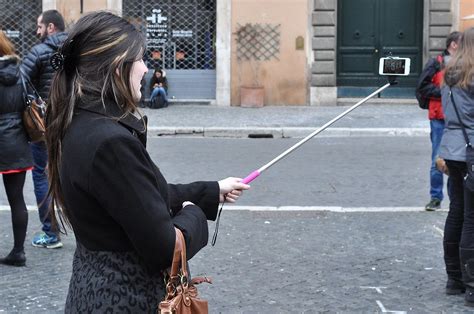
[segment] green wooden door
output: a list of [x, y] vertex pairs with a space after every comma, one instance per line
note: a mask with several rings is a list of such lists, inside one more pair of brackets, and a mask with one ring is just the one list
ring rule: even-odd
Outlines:
[[337, 83], [340, 96], [360, 96], [366, 93], [374, 87], [380, 86], [386, 83], [386, 78], [378, 76], [378, 59], [390, 55], [401, 57], [409, 57], [411, 61], [411, 72], [409, 76], [400, 78], [398, 88], [387, 89], [384, 95], [388, 96], [413, 97], [414, 86], [422, 68], [422, 44], [423, 10], [422, 1], [418, 0], [338, 0], [337, 75]]

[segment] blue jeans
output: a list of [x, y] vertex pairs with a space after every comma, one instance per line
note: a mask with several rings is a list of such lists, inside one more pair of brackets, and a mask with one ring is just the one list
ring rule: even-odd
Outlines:
[[169, 100], [167, 100], [167, 95], [166, 90], [162, 87], [155, 87], [152, 92], [150, 98], [151, 99], [153, 99], [158, 96], [162, 96], [165, 102]]
[[444, 120], [430, 120], [430, 124], [431, 132], [430, 134], [432, 146], [432, 153], [431, 160], [432, 158], [430, 173], [430, 192], [431, 198], [435, 198], [443, 201], [443, 173], [439, 171], [436, 167], [435, 162], [438, 155], [441, 139], [443, 134], [444, 126], [445, 125]]
[[51, 231], [51, 220], [48, 215], [50, 200], [46, 199], [48, 188], [48, 179], [47, 177], [46, 168], [48, 157], [45, 142], [39, 142], [37, 143], [31, 143], [30, 146], [32, 152], [34, 164], [34, 168], [32, 171], [32, 175], [34, 187], [34, 191], [38, 207], [39, 217], [42, 224], [42, 231], [51, 236], [56, 234]]

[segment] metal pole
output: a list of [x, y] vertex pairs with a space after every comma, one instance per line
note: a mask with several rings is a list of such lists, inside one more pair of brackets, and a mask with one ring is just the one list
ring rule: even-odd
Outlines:
[[394, 83], [388, 83], [381, 87], [374, 92], [351, 107], [336, 117], [331, 120], [315, 131], [310, 134], [300, 141], [260, 168], [254, 171], [242, 180], [243, 183], [248, 183], [252, 181], [260, 175], [264, 171], [288, 155], [309, 140], [346, 115], [368, 100], [393, 84]]

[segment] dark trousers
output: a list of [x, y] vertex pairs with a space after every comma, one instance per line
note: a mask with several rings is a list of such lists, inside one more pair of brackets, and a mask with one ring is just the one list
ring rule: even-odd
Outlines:
[[449, 210], [446, 220], [444, 234], [444, 241], [450, 243], [460, 243], [463, 230], [465, 204], [464, 181], [464, 177], [466, 174], [466, 163], [457, 161], [446, 160], [446, 163], [449, 170], [450, 183], [449, 190], [450, 201]]
[[444, 241], [444, 248], [446, 268], [449, 277], [454, 278], [459, 277], [459, 273], [462, 272], [462, 278], [464, 283], [469, 289], [473, 289], [469, 295], [474, 291], [474, 191], [471, 191], [465, 187], [464, 181], [467, 171], [466, 162], [452, 161], [446, 160], [450, 175], [450, 185], [449, 189], [450, 201], [450, 206], [445, 226]]
[[467, 171], [465, 162], [453, 161], [448, 160], [446, 161], [450, 175], [450, 203], [448, 215], [446, 220], [444, 237], [447, 242], [459, 242], [461, 248], [470, 249], [474, 249], [474, 191], [471, 191], [464, 186], [464, 178], [466, 175]]

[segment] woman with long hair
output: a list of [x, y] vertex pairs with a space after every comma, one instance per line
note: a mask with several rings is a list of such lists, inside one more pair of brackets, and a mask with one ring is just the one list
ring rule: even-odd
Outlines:
[[443, 242], [444, 250], [444, 257], [448, 278], [446, 289], [446, 294], [461, 294], [465, 292], [465, 305], [474, 306], [474, 190], [470, 190], [470, 183], [474, 179], [467, 175], [466, 152], [466, 140], [463, 133], [463, 126], [466, 131], [470, 142], [474, 144], [474, 28], [469, 28], [463, 34], [456, 53], [446, 67], [444, 78], [444, 85], [442, 89], [442, 103], [445, 116], [445, 128], [442, 139], [439, 154], [441, 158], [445, 159], [449, 171], [450, 179], [449, 193], [450, 199], [449, 211], [446, 219]]
[[145, 50], [143, 36], [134, 26], [122, 18], [107, 12], [94, 12], [80, 18], [70, 32], [61, 49], [52, 59], [57, 72], [53, 80], [46, 117], [46, 136], [49, 159], [48, 171], [50, 182], [49, 194], [52, 199], [52, 212], [55, 208], [74, 231], [77, 245], [73, 261], [73, 268], [66, 305], [66, 312], [76, 313], [83, 312], [156, 312], [158, 304], [165, 294], [163, 271], [171, 265], [176, 236], [175, 227], [181, 230], [186, 240], [187, 256], [191, 257], [208, 243], [208, 220], [215, 220], [219, 202], [234, 202], [248, 186], [233, 178], [216, 181], [174, 185], [167, 183], [146, 150], [146, 123], [137, 110], [137, 104], [141, 96], [140, 83], [147, 69], [142, 59]]
[[15, 53], [13, 44], [8, 39], [4, 32], [0, 30], [0, 172], [2, 175], [6, 193], [11, 209], [11, 213], [14, 241], [14, 246], [10, 253], [4, 258], [0, 259], [0, 263], [8, 265], [20, 266], [24, 266], [26, 261], [24, 250], [24, 243], [26, 235], [28, 220], [28, 214], [23, 195], [23, 191], [26, 175], [26, 171], [31, 170], [33, 163], [26, 133], [23, 127], [22, 118], [22, 113], [25, 107], [20, 71], [20, 59]]
[[162, 69], [157, 68], [156, 70], [155, 68], [153, 75], [150, 80], [150, 89], [151, 93], [150, 97], [150, 101], [152, 101], [157, 97], [162, 97], [166, 107], [168, 102], [167, 96], [168, 86], [168, 82], [164, 72]]

